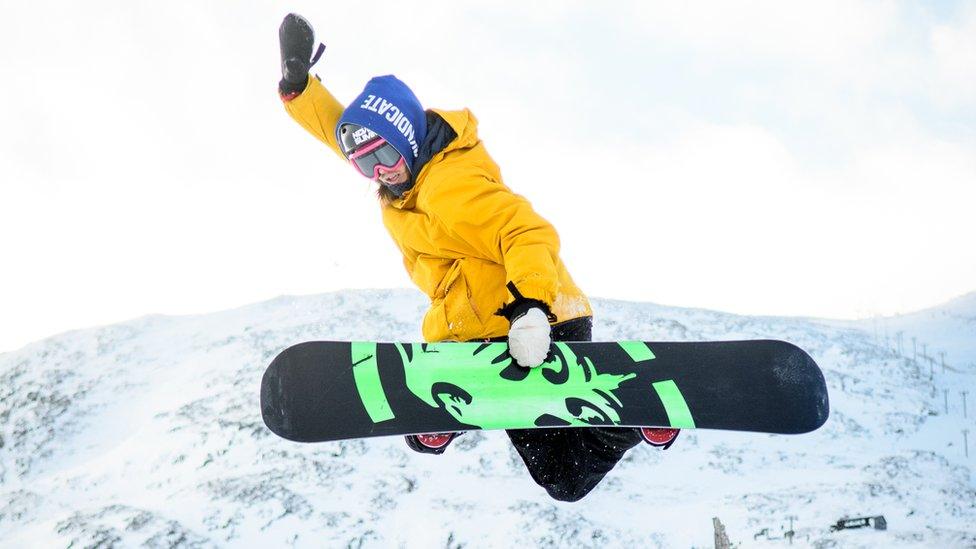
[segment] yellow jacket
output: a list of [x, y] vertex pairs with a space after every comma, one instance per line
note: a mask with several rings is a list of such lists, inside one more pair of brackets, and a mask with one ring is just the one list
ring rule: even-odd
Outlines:
[[[588, 300], [574, 283], [558, 255], [559, 239], [554, 227], [532, 210], [528, 201], [504, 185], [499, 168], [489, 155], [477, 135], [477, 120], [467, 109], [460, 111], [433, 110], [453, 128], [458, 137], [430, 159], [415, 176], [415, 184], [404, 196], [383, 207], [383, 223], [403, 254], [404, 265], [414, 283], [432, 300], [423, 322], [423, 337], [428, 341], [484, 339], [508, 335], [509, 321], [494, 313], [512, 298], [505, 284], [511, 281], [525, 298], [545, 302], [559, 323], [592, 314]], [[335, 127], [345, 108], [313, 77], [303, 93], [285, 102], [285, 109], [298, 123], [345, 160], [336, 141]]]

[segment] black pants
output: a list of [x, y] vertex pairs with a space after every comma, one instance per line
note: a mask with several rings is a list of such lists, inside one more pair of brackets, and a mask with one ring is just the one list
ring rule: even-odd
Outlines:
[[[617, 463], [629, 449], [640, 443], [642, 439], [637, 428], [594, 428], [548, 428], [507, 430], [510, 439], [533, 479], [556, 500], [571, 502], [581, 499], [593, 489]], [[552, 337], [554, 341], [592, 341], [592, 318], [585, 317], [564, 322], [553, 326]]]

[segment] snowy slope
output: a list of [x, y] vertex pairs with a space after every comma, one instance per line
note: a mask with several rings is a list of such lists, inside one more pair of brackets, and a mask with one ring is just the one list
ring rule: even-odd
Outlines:
[[[693, 340], [756, 338], [785, 338], [807, 349], [823, 367], [831, 392], [832, 416], [819, 432], [795, 437], [701, 431], [684, 433], [667, 453], [643, 445], [632, 451], [591, 495], [574, 505], [552, 501], [529, 478], [503, 433], [467, 433], [441, 457], [414, 454], [397, 438], [304, 445], [277, 439], [263, 427], [258, 406], [259, 380], [265, 366], [278, 351], [295, 342], [316, 339], [418, 340], [424, 299], [412, 290], [343, 292], [310, 297], [285, 297], [235, 310], [193, 317], [149, 317], [102, 328], [65, 333], [0, 356], [0, 547], [174, 546], [307, 547], [712, 546], [712, 516], [721, 518], [731, 539], [745, 547], [778, 547], [793, 516], [797, 546], [890, 547], [971, 547], [976, 545], [976, 433], [969, 432], [969, 459], [964, 456], [962, 429], [976, 430], [976, 395], [970, 394], [969, 418], [962, 418], [961, 391], [976, 392], [976, 295], [917, 315], [887, 319], [888, 341], [875, 322], [858, 323], [744, 316], [596, 299], [595, 339]], [[947, 352], [947, 372], [914, 361], [910, 342], [899, 355], [894, 332], [927, 342], [929, 354]], [[841, 517], [884, 514], [890, 529], [830, 533], [827, 527]]]
[[[921, 364], [928, 365], [934, 362], [937, 370], [941, 370], [943, 360], [948, 365], [946, 369], [954, 367], [958, 369], [964, 367], [968, 371], [976, 371], [976, 291], [951, 301], [941, 306], [902, 316], [880, 318], [870, 323], [877, 341], [886, 340], [886, 345], [896, 348], [900, 336], [903, 352], [917, 357]], [[912, 344], [912, 337], [916, 338], [915, 345]]]

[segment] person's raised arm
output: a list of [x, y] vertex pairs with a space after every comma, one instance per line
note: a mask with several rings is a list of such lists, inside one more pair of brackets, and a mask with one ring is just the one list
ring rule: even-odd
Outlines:
[[289, 115], [307, 131], [325, 144], [345, 160], [336, 138], [335, 127], [342, 114], [344, 108], [318, 80], [309, 75], [309, 70], [317, 59], [313, 59], [313, 50], [315, 42], [314, 31], [307, 20], [296, 14], [287, 14], [279, 27], [279, 35], [282, 77], [278, 86], [279, 94]]

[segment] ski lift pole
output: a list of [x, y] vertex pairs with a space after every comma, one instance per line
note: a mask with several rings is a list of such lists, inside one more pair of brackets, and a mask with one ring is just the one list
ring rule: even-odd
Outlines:
[[718, 517], [713, 517], [714, 541], [715, 549], [729, 549], [732, 547], [724, 526]]

